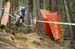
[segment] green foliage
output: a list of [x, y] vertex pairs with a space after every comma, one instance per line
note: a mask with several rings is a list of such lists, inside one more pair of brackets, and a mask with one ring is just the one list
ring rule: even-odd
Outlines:
[[6, 33], [7, 32], [10, 32], [10, 28], [6, 27], [8, 28], [5, 28]]
[[12, 0], [12, 4], [14, 9], [18, 9], [19, 5], [19, 0]]
[[60, 49], [67, 49], [65, 47], [61, 47]]

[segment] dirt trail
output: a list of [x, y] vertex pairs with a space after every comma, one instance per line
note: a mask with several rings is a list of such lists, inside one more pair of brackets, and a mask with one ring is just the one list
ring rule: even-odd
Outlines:
[[30, 33], [32, 34], [25, 34], [27, 35], [20, 34], [16, 34], [16, 39], [18, 40], [15, 40], [15, 43], [17, 47], [25, 49], [51, 49], [49, 48], [54, 49], [59, 49], [61, 47], [59, 45], [51, 41], [49, 41], [51, 40], [47, 38], [43, 38], [39, 36], [35, 33]]
[[[3, 46], [3, 48], [6, 47], [4, 48], [8, 47], [9, 47], [9, 49], [61, 49], [59, 48], [63, 45], [61, 44], [56, 43], [48, 38], [43, 38], [39, 36], [35, 33], [25, 34], [19, 33], [15, 35], [15, 40], [12, 40], [14, 41], [8, 40], [11, 38], [7, 39], [3, 40], [5, 41], [1, 40], [0, 39], [1, 42], [0, 43], [0, 47], [2, 47]], [[2, 43], [3, 41], [5, 44]], [[1, 45], [2, 45], [2, 46], [1, 46]], [[8, 48], [7, 48], [7, 49], [8, 49]]]

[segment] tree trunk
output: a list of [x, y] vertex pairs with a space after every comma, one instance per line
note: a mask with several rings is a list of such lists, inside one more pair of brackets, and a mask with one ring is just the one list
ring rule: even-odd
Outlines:
[[43, 0], [43, 9], [46, 9], [46, 2], [47, 1]]
[[1, 22], [1, 28], [4, 29], [7, 24], [9, 19], [9, 15], [10, 7], [10, 1], [6, 1], [4, 4], [4, 11]]
[[[39, 0], [33, 0], [34, 8], [34, 17], [36, 17], [36, 20], [41, 20], [40, 15], [40, 11]], [[37, 23], [37, 33], [42, 36], [44, 35], [43, 30], [42, 23], [37, 22], [36, 25]]]
[[50, 10], [53, 11], [57, 11], [58, 8], [57, 7], [56, 0], [52, 0], [48, 1], [50, 2]]
[[[72, 16], [70, 12], [71, 12], [69, 8], [67, 0], [64, 0], [64, 2], [66, 13], [68, 22], [71, 23], [73, 22], [73, 20]], [[75, 31], [73, 30], [75, 26], [69, 26], [69, 30], [71, 35], [71, 40], [72, 44], [71, 42], [72, 45], [71, 46], [74, 46], [72, 47], [71, 48], [71, 49], [75, 49], [73, 48], [74, 47], [75, 40]]]

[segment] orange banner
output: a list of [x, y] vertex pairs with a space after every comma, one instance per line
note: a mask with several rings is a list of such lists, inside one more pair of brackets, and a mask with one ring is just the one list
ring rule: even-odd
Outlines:
[[[57, 40], [61, 38], [61, 25], [57, 24], [53, 24], [45, 23], [43, 22], [43, 24], [45, 35], [49, 36], [53, 35], [55, 41], [56, 40]], [[46, 10], [40, 10], [40, 14], [42, 19], [42, 21], [54, 22], [59, 22], [59, 17], [57, 16], [59, 16], [58, 12], [53, 12]], [[36, 28], [36, 27], [35, 26], [35, 28]]]

